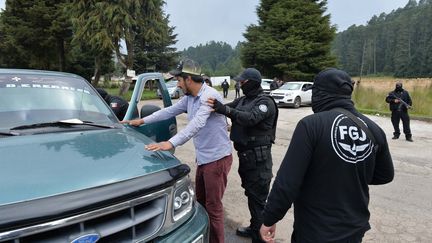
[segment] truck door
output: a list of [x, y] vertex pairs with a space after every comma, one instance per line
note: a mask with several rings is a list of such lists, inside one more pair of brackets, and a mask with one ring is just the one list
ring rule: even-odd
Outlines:
[[[132, 95], [127, 112], [124, 119], [127, 120], [135, 119], [134, 116], [134, 110], [138, 109], [140, 118], [144, 117], [152, 113], [165, 107], [171, 106], [172, 102], [166, 86], [165, 81], [161, 73], [145, 73], [138, 76]], [[138, 127], [130, 127], [145, 135], [157, 142], [166, 141], [177, 133], [177, 127], [176, 118], [174, 117], [162, 121], [149, 124], [144, 124]], [[155, 80], [162, 95], [163, 107], [159, 107], [154, 105], [146, 104], [139, 103], [141, 99], [145, 86], [146, 82], [150, 80]]]

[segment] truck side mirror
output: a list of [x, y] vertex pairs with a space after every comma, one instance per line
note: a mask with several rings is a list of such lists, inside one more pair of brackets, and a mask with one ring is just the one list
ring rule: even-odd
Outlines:
[[145, 117], [159, 110], [160, 110], [162, 109], [158, 106], [154, 105], [144, 105], [141, 107], [140, 116], [141, 118]]

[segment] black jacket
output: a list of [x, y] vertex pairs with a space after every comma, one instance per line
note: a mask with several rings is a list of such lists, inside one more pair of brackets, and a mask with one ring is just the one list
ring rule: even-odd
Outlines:
[[399, 103], [395, 103], [396, 98], [397, 99], [401, 99], [402, 100], [409, 105], [412, 106], [412, 101], [408, 91], [404, 90], [400, 91], [393, 90], [395, 91], [390, 92], [386, 98], [386, 102], [389, 103], [389, 107], [391, 111], [402, 111], [407, 112], [407, 106], [400, 102]]
[[263, 94], [260, 88], [261, 93], [251, 96], [243, 96], [226, 105], [230, 108], [230, 113], [226, 115], [231, 118], [232, 124], [230, 138], [234, 143], [234, 146], [237, 151], [241, 151], [248, 148], [264, 145], [269, 145], [274, 142], [278, 113], [277, 106], [272, 98]]
[[393, 164], [384, 132], [372, 121], [359, 113], [352, 107], [351, 111], [365, 122], [374, 135], [378, 145], [376, 155], [371, 142], [356, 124], [340, 112], [330, 109], [303, 118], [298, 124], [292, 137], [290, 145], [278, 172], [266, 205], [263, 215], [264, 225], [271, 226], [284, 217], [288, 209], [294, 204], [294, 229], [298, 238], [302, 239], [301, 242], [327, 242], [340, 240], [367, 231], [370, 227], [368, 222], [370, 213], [368, 209], [369, 197], [368, 185], [377, 184], [383, 184], [392, 181], [394, 174]]
[[129, 105], [128, 102], [120, 97], [107, 94], [104, 99], [107, 104], [109, 105], [117, 117], [120, 121], [123, 120], [124, 117], [127, 111]]

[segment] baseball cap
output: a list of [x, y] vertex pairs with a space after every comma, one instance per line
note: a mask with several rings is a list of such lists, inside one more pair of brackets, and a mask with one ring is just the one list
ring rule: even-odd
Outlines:
[[246, 68], [241, 74], [234, 78], [234, 80], [238, 81], [251, 80], [258, 82], [261, 82], [261, 75], [259, 71], [257, 69], [253, 68]]
[[347, 95], [351, 95], [353, 90], [353, 82], [350, 76], [344, 71], [339, 69], [334, 68], [330, 68], [324, 70], [317, 74], [314, 80], [314, 84], [307, 89], [311, 89], [315, 88], [319, 90], [334, 94]]
[[176, 68], [173, 70], [172, 70], [169, 72], [171, 75], [178, 76], [183, 73], [185, 73], [195, 75], [201, 75], [201, 69], [198, 63], [197, 63], [190, 59], [185, 59], [181, 61], [180, 61]]

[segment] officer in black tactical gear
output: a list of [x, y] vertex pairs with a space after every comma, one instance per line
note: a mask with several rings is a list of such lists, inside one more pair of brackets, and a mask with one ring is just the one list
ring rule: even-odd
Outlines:
[[[129, 103], [121, 97], [108, 94], [105, 90], [101, 88], [96, 89], [100, 95], [104, 100], [111, 108], [112, 110], [120, 121], [123, 120], [126, 113], [128, 109]], [[138, 109], [136, 108], [133, 114], [134, 118], [138, 117]]]
[[250, 226], [246, 227], [238, 227], [236, 234], [242, 236], [252, 238], [252, 242], [262, 242], [259, 233], [259, 228], [262, 223], [262, 213], [269, 191], [270, 184], [272, 176], [272, 164], [271, 147], [274, 142], [278, 113], [277, 106], [272, 98], [264, 94], [261, 85], [261, 75], [259, 71], [253, 68], [247, 68], [244, 72], [234, 79], [240, 83], [244, 96], [236, 99], [232, 102], [225, 105], [214, 99], [210, 98], [208, 102], [213, 108], [215, 112], [225, 115], [231, 119], [232, 123], [230, 138], [234, 143], [234, 148], [237, 150], [239, 159], [239, 167], [238, 171], [242, 181], [242, 186], [245, 190], [245, 194], [247, 197], [249, 210], [251, 215]]
[[407, 141], [413, 142], [412, 136], [410, 128], [410, 120], [408, 112], [412, 105], [412, 101], [408, 91], [404, 90], [401, 82], [397, 82], [395, 86], [395, 91], [390, 92], [386, 98], [386, 102], [389, 103], [389, 107], [392, 113], [391, 116], [391, 121], [394, 127], [394, 131], [392, 139], [398, 139], [400, 135], [400, 131], [399, 124], [400, 120], [402, 120], [403, 127], [403, 131], [405, 135]]

